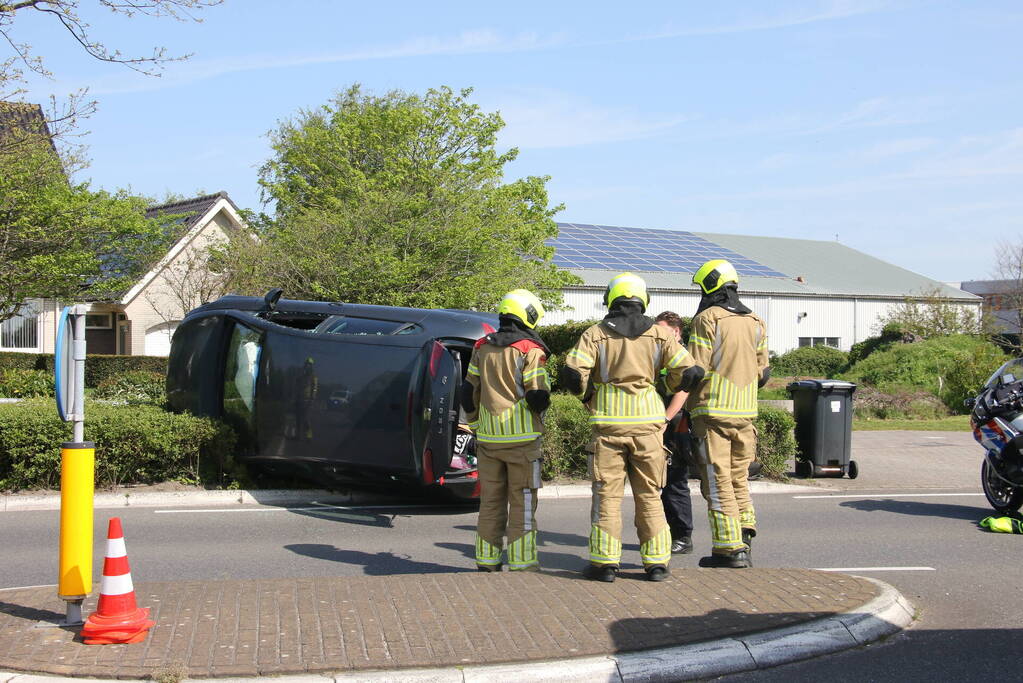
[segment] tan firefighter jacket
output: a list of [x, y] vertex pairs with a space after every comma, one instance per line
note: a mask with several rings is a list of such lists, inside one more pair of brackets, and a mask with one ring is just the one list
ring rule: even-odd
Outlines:
[[705, 416], [754, 419], [757, 415], [758, 385], [762, 372], [769, 366], [766, 325], [754, 314], [736, 314], [718, 306], [711, 306], [696, 315], [693, 320], [689, 344], [689, 350], [696, 362], [704, 368], [706, 373], [704, 379], [690, 395], [686, 405], [693, 417]]
[[550, 383], [545, 365], [546, 355], [540, 346], [530, 340], [521, 340], [508, 346], [480, 343], [475, 348], [468, 367], [466, 379], [473, 387], [473, 410], [468, 415], [470, 427], [475, 431], [478, 441], [492, 446], [517, 445], [537, 439], [543, 432], [542, 416], [531, 409], [525, 399], [527, 392], [536, 391], [550, 392]]
[[581, 376], [582, 397], [591, 414], [590, 422], [598, 432], [608, 435], [641, 435], [658, 431], [665, 423], [664, 405], [654, 385], [662, 368], [667, 370], [666, 385], [674, 390], [681, 384], [683, 371], [695, 365], [689, 353], [664, 326], [653, 325], [637, 337], [628, 338], [598, 322], [587, 329], [574, 347], [566, 354], [565, 366], [576, 370]]

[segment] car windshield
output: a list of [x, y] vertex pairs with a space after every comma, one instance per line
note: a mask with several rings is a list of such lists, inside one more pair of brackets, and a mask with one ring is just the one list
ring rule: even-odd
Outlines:
[[990, 388], [1000, 384], [1005, 385], [1019, 380], [1023, 380], [1023, 359], [1014, 359], [1006, 363], [997, 370], [989, 379], [985, 385], [985, 388]]
[[384, 335], [411, 334], [417, 332], [419, 327], [413, 323], [353, 317], [345, 317], [330, 319], [320, 331], [331, 334], [358, 335]]

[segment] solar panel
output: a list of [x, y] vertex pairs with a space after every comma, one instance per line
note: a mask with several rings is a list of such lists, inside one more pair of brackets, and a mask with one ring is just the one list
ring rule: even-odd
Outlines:
[[690, 232], [582, 224], [559, 223], [559, 236], [546, 242], [555, 249], [553, 263], [563, 268], [625, 270], [644, 272], [670, 272], [693, 273], [706, 261], [718, 258], [729, 260], [740, 275], [749, 275], [786, 278], [785, 274], [770, 268], [738, 253], [700, 237]]

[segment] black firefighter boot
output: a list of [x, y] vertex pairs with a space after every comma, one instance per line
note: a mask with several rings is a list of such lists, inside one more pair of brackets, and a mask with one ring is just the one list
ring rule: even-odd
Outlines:
[[714, 554], [701, 558], [698, 565], [702, 568], [747, 568], [752, 567], [752, 562], [749, 554], [747, 550], [742, 550], [727, 554]]
[[757, 531], [752, 528], [742, 528], [742, 540], [746, 544], [748, 551], [751, 559], [752, 553], [752, 539], [757, 535]]

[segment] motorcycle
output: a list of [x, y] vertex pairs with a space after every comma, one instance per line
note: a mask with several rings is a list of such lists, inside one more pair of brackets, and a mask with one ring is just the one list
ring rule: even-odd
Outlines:
[[1023, 505], [1023, 359], [1015, 359], [1004, 364], [992, 375], [978, 395], [965, 401], [965, 406], [971, 410], [971, 422], [974, 438], [986, 451], [981, 471], [983, 491], [990, 505], [999, 513], [1010, 514], [1017, 512]]

